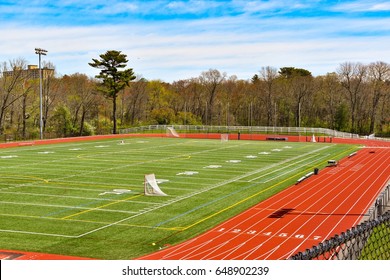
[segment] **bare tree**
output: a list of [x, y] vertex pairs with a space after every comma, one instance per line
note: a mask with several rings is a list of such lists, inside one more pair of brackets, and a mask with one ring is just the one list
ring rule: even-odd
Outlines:
[[272, 126], [274, 117], [276, 114], [275, 110], [276, 110], [275, 96], [276, 92], [276, 81], [278, 77], [278, 70], [275, 68], [268, 66], [266, 67], [262, 67], [261, 71], [260, 72], [261, 79], [264, 83], [264, 88], [265, 92], [263, 99], [266, 106], [267, 116], [267, 126]]
[[348, 100], [350, 106], [351, 118], [351, 132], [357, 132], [357, 118], [364, 100], [364, 82], [367, 76], [367, 67], [360, 63], [355, 63], [345, 62], [339, 66], [337, 71], [341, 84], [345, 90], [345, 93]]
[[383, 62], [376, 62], [368, 65], [368, 77], [371, 87], [371, 102], [370, 119], [370, 123], [369, 134], [374, 133], [377, 114], [380, 101], [382, 101], [385, 95], [389, 90], [388, 83], [390, 80], [390, 64]]
[[339, 82], [338, 77], [336, 73], [328, 73], [327, 75], [318, 77], [316, 79], [318, 91], [318, 102], [315, 103], [314, 106], [319, 107], [324, 106], [326, 113], [324, 116], [321, 116], [322, 120], [327, 120], [331, 129], [340, 129], [342, 124], [336, 124], [336, 119], [337, 111], [340, 110], [340, 105], [341, 107], [343, 102], [342, 93], [342, 88]]
[[127, 119], [129, 119], [131, 125], [134, 125], [136, 123], [136, 119], [140, 120], [145, 109], [145, 104], [147, 100], [147, 87], [148, 83], [145, 79], [141, 78], [131, 84], [130, 87], [129, 94], [125, 95], [125, 99], [124, 103], [126, 104], [125, 115]]
[[[25, 93], [24, 86], [25, 82], [28, 78], [25, 71], [26, 66], [27, 62], [23, 59], [16, 59], [8, 63], [4, 62], [1, 69], [2, 75], [0, 82], [0, 134], [4, 133], [4, 127], [7, 113], [11, 113], [7, 111], [15, 102], [22, 98]], [[11, 116], [9, 116], [9, 120], [11, 120]]]
[[226, 80], [227, 73], [221, 73], [215, 69], [210, 69], [209, 71], [203, 72], [199, 78], [200, 83], [203, 85], [205, 92], [205, 98], [206, 100], [205, 107], [204, 124], [211, 124], [213, 119], [214, 107], [218, 91], [218, 87]]
[[83, 135], [85, 122], [87, 114], [92, 110], [96, 102], [95, 93], [95, 82], [84, 74], [77, 73], [69, 76], [64, 76], [62, 79], [63, 83], [63, 87], [66, 88], [66, 100], [66, 104], [67, 102], [72, 115], [72, 125], [75, 129], [78, 128], [77, 135]]

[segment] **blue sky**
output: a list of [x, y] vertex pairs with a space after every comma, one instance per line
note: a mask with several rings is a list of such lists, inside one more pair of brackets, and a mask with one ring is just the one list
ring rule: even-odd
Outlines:
[[30, 64], [37, 64], [38, 59], [33, 49], [39, 47], [49, 51], [44, 60], [53, 62], [59, 75], [81, 72], [93, 77], [98, 72], [87, 64], [109, 49], [120, 50], [128, 56], [129, 66], [139, 75], [147, 79], [158, 79], [169, 82], [195, 77], [211, 68], [226, 72], [228, 76], [235, 75], [240, 79], [249, 79], [263, 67], [270, 66], [277, 68], [289, 66], [307, 69], [317, 76], [335, 71], [340, 64], [347, 61], [367, 63], [379, 61], [390, 62], [390, 1], [357, 0], [353, 1], [290, 0], [246, 1], [241, 0], [221, 1], [192, 0], [184, 1], [158, 0], [154, 1], [86, 0], [41, 1], [37, 0], [0, 1], [0, 62], [23, 58]]

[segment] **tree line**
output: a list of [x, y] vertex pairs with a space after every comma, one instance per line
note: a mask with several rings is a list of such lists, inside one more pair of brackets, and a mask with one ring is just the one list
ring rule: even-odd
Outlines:
[[[42, 99], [43, 132], [46, 138], [115, 133], [117, 129], [150, 124], [164, 124], [248, 126], [321, 127], [367, 135], [374, 133], [378, 136], [390, 136], [390, 64], [380, 61], [367, 64], [356, 62], [347, 62], [340, 64], [334, 72], [319, 76], [313, 76], [309, 70], [292, 67], [277, 68], [270, 66], [263, 67], [246, 80], [239, 79], [234, 75], [230, 76], [216, 69], [209, 69], [198, 76], [169, 83], [158, 80], [148, 80], [133, 73], [132, 69], [123, 70], [127, 65], [126, 55], [116, 52], [123, 58], [118, 64], [104, 65], [104, 54], [98, 59], [93, 59], [90, 66], [101, 69], [100, 75], [92, 77], [79, 73], [58, 77], [54, 75], [43, 78]], [[39, 80], [26, 75], [27, 62], [23, 59], [17, 59], [3, 63], [0, 72], [0, 136], [4, 139], [15, 140], [39, 138], [40, 120]], [[44, 62], [43, 68], [54, 69], [54, 65]], [[127, 75], [114, 77], [119, 72]]]

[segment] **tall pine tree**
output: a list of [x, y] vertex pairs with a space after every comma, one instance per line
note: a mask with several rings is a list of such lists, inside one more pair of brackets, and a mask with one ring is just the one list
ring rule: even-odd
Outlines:
[[136, 78], [134, 75], [133, 69], [124, 69], [127, 65], [127, 55], [121, 53], [121, 51], [112, 50], [108, 50], [105, 54], [101, 54], [99, 59], [92, 59], [93, 62], [88, 64], [91, 66], [98, 69], [101, 69], [100, 74], [95, 76], [97, 79], [101, 79], [103, 81], [99, 87], [99, 91], [103, 93], [105, 97], [111, 99], [113, 108], [112, 116], [113, 124], [113, 134], [117, 133], [116, 105], [116, 102], [119, 92], [129, 85], [130, 81], [134, 80]]

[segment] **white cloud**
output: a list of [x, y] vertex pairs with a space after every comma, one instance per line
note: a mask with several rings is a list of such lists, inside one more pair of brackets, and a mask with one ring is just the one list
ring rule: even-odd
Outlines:
[[[47, 26], [23, 25], [19, 23], [3, 23], [4, 33], [0, 42], [1, 55], [0, 62], [19, 57], [25, 58], [32, 64], [37, 63], [37, 57], [34, 52], [35, 46], [49, 50], [48, 55], [44, 59], [53, 62], [60, 74], [85, 73], [92, 76], [98, 73], [87, 64], [94, 58], [109, 49], [121, 50], [128, 55], [129, 65], [137, 73], [148, 79], [159, 79], [170, 81], [198, 76], [203, 71], [213, 68], [247, 80], [263, 66], [283, 67], [290, 66], [305, 68], [317, 75], [335, 71], [339, 64], [348, 61], [373, 62], [378, 60], [390, 61], [390, 55], [386, 47], [390, 44], [388, 18], [319, 17], [291, 17], [285, 18], [280, 15], [266, 17], [254, 16], [255, 11], [268, 11], [277, 10], [290, 1], [256, 1], [259, 5], [255, 6], [249, 2], [244, 13], [194, 19], [179, 18], [148, 21], [144, 19], [130, 20], [126, 23], [77, 26], [55, 26], [48, 23]], [[199, 1], [203, 6], [194, 7], [184, 6], [184, 1], [152, 1], [151, 11], [161, 5], [168, 5], [170, 10], [163, 13], [196, 13], [216, 5], [220, 5], [219, 1]], [[110, 3], [101, 1], [101, 13], [113, 14], [126, 9], [130, 12], [139, 13], [145, 6], [139, 7], [139, 1], [132, 1], [128, 7], [123, 0]], [[295, 9], [301, 5], [309, 5], [309, 1], [294, 1], [288, 9]], [[87, 1], [83, 9], [92, 9], [93, 1]], [[376, 9], [385, 9], [385, 3], [378, 3]], [[72, 5], [73, 0], [67, 0], [60, 5]], [[235, 1], [230, 5], [234, 6], [247, 1]], [[360, 5], [360, 10], [365, 2], [354, 2]]]
[[[214, 9], [223, 5], [225, 4], [222, 2], [213, 1], [197, 0], [191, 0], [189, 1], [167, 1], [165, 5], [164, 6], [168, 9], [168, 13], [181, 14], [191, 13], [192, 14], [202, 13], [206, 12], [211, 9]], [[163, 12], [164, 11], [160, 11], [160, 13]]]
[[331, 10], [340, 11], [347, 13], [358, 12], [375, 12], [386, 11], [390, 11], [390, 3], [387, 1], [382, 1], [362, 0], [358, 0], [360, 1], [355, 1], [343, 3], [341, 3], [331, 8]]

